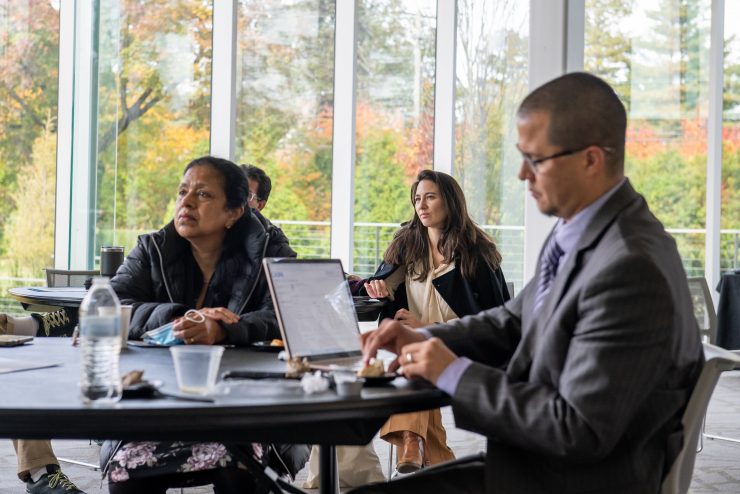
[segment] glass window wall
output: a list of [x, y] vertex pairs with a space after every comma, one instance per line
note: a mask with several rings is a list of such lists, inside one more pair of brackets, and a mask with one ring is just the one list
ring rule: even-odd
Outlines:
[[411, 219], [414, 211], [410, 201], [410, 186], [418, 172], [425, 168], [431, 168], [433, 160], [436, 17], [436, 0], [363, 0], [357, 3], [357, 62], [356, 143], [354, 221], [354, 273], [365, 276], [374, 272], [400, 223]]
[[20, 285], [44, 284], [44, 268], [54, 265], [54, 226], [57, 128], [56, 123], [57, 109], [59, 48], [59, 3], [46, 0], [0, 0], [0, 183], [0, 258], [0, 312], [22, 312], [20, 305], [6, 297], [7, 288]]
[[740, 270], [740, 106], [740, 26], [736, 21], [740, 16], [740, 1], [726, 1], [725, 6], [725, 20], [724, 25], [725, 43], [723, 109], [723, 128], [722, 137], [723, 147], [721, 203], [720, 271]]
[[627, 109], [629, 121], [626, 151], [626, 173], [636, 190], [644, 195], [652, 210], [676, 239], [688, 276], [704, 276], [705, 222], [709, 53], [711, 6], [709, 0], [658, 0], [642, 1], [586, 0], [585, 49], [584, 69], [595, 73], [613, 84]]
[[514, 282], [517, 292], [523, 284], [524, 216], [524, 185], [516, 178], [521, 161], [515, 146], [517, 139], [515, 121], [516, 108], [528, 91], [529, 20], [528, 3], [511, 0], [458, 0], [458, 12], [456, 62], [455, 157], [453, 174], [463, 187], [471, 216], [492, 236], [503, 256], [502, 268], [508, 281]]
[[332, 158], [335, 5], [333, 0], [239, 0], [237, 24], [236, 161], [260, 166], [272, 179], [272, 191], [262, 213], [282, 228], [301, 258], [329, 257], [330, 246]]
[[101, 245], [124, 245], [126, 253], [133, 247], [139, 234], [159, 229], [173, 218], [177, 184], [188, 161], [209, 152], [211, 66], [212, 56], [212, 2], [204, 0], [179, 0], [175, 2], [142, 2], [130, 0], [100, 0], [95, 4], [97, 21], [93, 38], [97, 43], [97, 67], [93, 66], [97, 93], [93, 95], [95, 161], [93, 165], [91, 196], [95, 198], [90, 210], [90, 224], [94, 226], [94, 239], [88, 265], [93, 266]]

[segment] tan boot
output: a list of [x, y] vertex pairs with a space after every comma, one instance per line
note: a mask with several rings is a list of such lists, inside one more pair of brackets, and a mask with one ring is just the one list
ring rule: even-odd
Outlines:
[[415, 472], [422, 468], [424, 455], [424, 443], [422, 437], [415, 433], [410, 431], [402, 431], [402, 447], [398, 457], [398, 461], [396, 467], [396, 471], [401, 474], [407, 474]]
[[13, 334], [13, 330], [12, 319], [5, 314], [0, 314], [0, 334]]

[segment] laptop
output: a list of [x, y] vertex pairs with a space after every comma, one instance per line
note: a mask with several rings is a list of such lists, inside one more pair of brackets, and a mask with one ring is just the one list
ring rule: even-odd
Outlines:
[[291, 258], [264, 258], [263, 263], [287, 356], [291, 358], [306, 358], [312, 368], [324, 370], [359, 370], [362, 366], [362, 357], [359, 327], [353, 301], [340, 260], [335, 259], [319, 260], [299, 260]]

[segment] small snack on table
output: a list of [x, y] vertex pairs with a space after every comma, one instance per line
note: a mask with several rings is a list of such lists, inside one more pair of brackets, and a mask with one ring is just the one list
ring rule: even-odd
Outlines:
[[123, 375], [121, 379], [122, 383], [124, 387], [132, 386], [143, 382], [143, 379], [142, 379], [144, 372], [143, 370], [133, 370]]
[[358, 377], [379, 377], [384, 375], [385, 371], [383, 361], [378, 359], [371, 359], [370, 362], [357, 372]]
[[295, 378], [300, 377], [306, 373], [311, 371], [311, 369], [307, 358], [294, 358], [287, 359], [286, 364], [286, 374], [285, 374], [287, 378]]

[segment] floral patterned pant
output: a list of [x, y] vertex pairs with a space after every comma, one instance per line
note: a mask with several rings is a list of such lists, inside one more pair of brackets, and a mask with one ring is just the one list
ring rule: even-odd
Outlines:
[[[247, 468], [238, 461], [238, 456], [228, 447], [220, 443], [164, 442], [128, 442], [123, 444], [114, 454], [109, 467], [109, 477], [111, 482], [122, 482], [132, 479], [177, 473], [184, 473], [231, 467]], [[251, 445], [239, 446], [240, 453], [246, 453], [251, 454], [255, 461], [263, 465], [267, 463], [268, 446], [258, 443], [252, 443]]]

